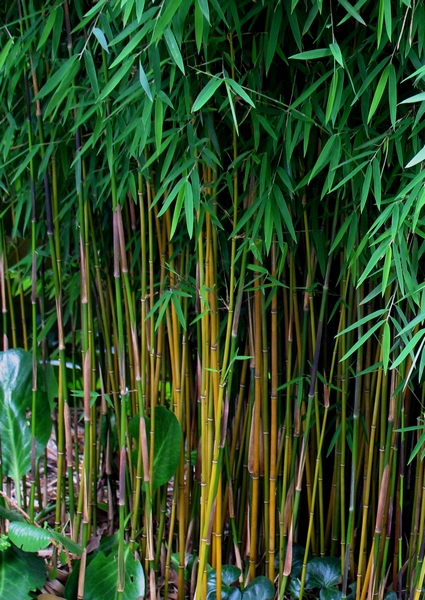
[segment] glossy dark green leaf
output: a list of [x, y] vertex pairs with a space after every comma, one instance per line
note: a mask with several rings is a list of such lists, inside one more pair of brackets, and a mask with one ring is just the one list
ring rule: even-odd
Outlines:
[[319, 558], [315, 558], [308, 562], [306, 570], [306, 588], [330, 588], [336, 585], [340, 582], [341, 574], [341, 560], [335, 557], [321, 557]]
[[[20, 349], [15, 349], [0, 353], [0, 433], [2, 448], [2, 460], [3, 474], [12, 477], [18, 486], [21, 477], [29, 471], [31, 466], [31, 456], [32, 438], [30, 424], [27, 413], [32, 407], [32, 354]], [[35, 430], [36, 440], [36, 459], [40, 458], [50, 436], [52, 424], [49, 401], [44, 389], [43, 374], [38, 368], [38, 386], [36, 410], [36, 426]]]
[[30, 592], [42, 588], [47, 578], [46, 569], [44, 559], [34, 554], [29, 554], [20, 550], [13, 545], [6, 550], [0, 552], [0, 598], [8, 599], [31, 600], [34, 596]]
[[275, 590], [273, 585], [267, 577], [261, 576], [257, 576], [242, 592], [242, 600], [273, 600], [275, 594]]
[[[85, 577], [84, 596], [84, 600], [98, 600], [101, 598], [107, 598], [111, 600], [115, 600], [118, 596], [118, 564], [116, 554], [113, 552], [107, 556], [101, 551], [90, 563], [86, 571]], [[137, 600], [145, 595], [145, 579], [143, 569], [140, 561], [136, 560], [127, 546], [125, 550], [125, 583], [124, 587], [123, 600]]]
[[[153, 472], [153, 480], [152, 484], [154, 492], [159, 487], [170, 480], [175, 473], [178, 466], [180, 453], [180, 447], [182, 432], [180, 424], [174, 414], [170, 410], [163, 406], [156, 406], [155, 411], [154, 459]], [[129, 430], [131, 435], [137, 440], [139, 439], [139, 415], [130, 421]], [[146, 417], [146, 429], [148, 436], [151, 428], [151, 420]]]

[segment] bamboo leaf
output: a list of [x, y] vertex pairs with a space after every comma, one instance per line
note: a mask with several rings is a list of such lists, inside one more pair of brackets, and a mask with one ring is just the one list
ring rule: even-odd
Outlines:
[[13, 38], [10, 38], [6, 43], [0, 53], [0, 69], [2, 68], [5, 63], [11, 49], [14, 43], [14, 42]]
[[133, 57], [130, 57], [120, 68], [109, 81], [101, 93], [99, 97], [99, 101], [104, 99], [115, 89], [128, 73], [132, 67], [134, 63], [133, 62]]
[[108, 53], [109, 53], [108, 43], [105, 35], [103, 31], [97, 27], [93, 27], [93, 33], [97, 39], [102, 48]]
[[[56, 19], [58, 12], [57, 8], [52, 10], [49, 15], [45, 25], [37, 47], [37, 51], [41, 49], [45, 44], [55, 24]], [[1, 60], [0, 62], [0, 69], [1, 67]]]
[[235, 93], [241, 97], [249, 104], [254, 108], [255, 108], [255, 104], [244, 90], [238, 83], [231, 79], [226, 77], [225, 80], [226, 84], [228, 83]]
[[281, 190], [280, 187], [275, 184], [273, 186], [273, 191], [276, 201], [278, 207], [283, 219], [285, 225], [289, 233], [294, 241], [296, 242], [297, 238], [289, 211]]
[[366, 333], [362, 335], [360, 339], [350, 348], [340, 360], [340, 363], [344, 361], [365, 344], [366, 341], [387, 321], [381, 320], [370, 328]]
[[194, 219], [194, 211], [193, 192], [191, 183], [187, 180], [185, 183], [185, 202], [184, 200], [185, 208], [186, 221], [188, 233], [191, 239], [193, 235]]
[[78, 59], [78, 55], [76, 54], [68, 59], [47, 81], [37, 94], [36, 99], [40, 99], [44, 97], [54, 90], [56, 90], [59, 85], [64, 79], [65, 77], [73, 68], [75, 64]]
[[265, 58], [266, 74], [267, 74], [269, 70], [273, 60], [278, 42], [279, 35], [281, 30], [281, 26], [283, 14], [283, 8], [281, 4], [276, 4], [276, 6], [272, 16], [271, 23], [270, 32], [267, 38], [267, 46]]
[[419, 341], [425, 334], [425, 329], [420, 329], [406, 345], [405, 347], [391, 366], [391, 370], [397, 368], [413, 351], [415, 347]]
[[139, 62], [139, 80], [141, 85], [151, 102], [153, 102], [153, 99], [148, 80], [147, 79], [145, 72], [142, 65], [140, 61]]
[[156, 23], [152, 38], [152, 42], [157, 41], [163, 34], [166, 28], [168, 28], [175, 14], [179, 8], [183, 0], [169, 0], [165, 8]]
[[381, 291], [382, 296], [384, 296], [386, 291], [389, 275], [391, 266], [392, 258], [392, 248], [390, 244], [387, 249], [385, 256], [384, 265], [382, 274]]
[[307, 60], [313, 60], [333, 56], [333, 53], [330, 48], [324, 48], [320, 49], [312, 50], [295, 54], [289, 57], [290, 59]]
[[360, 23], [363, 25], [367, 25], [363, 19], [360, 15], [348, 1], [349, 0], [338, 0], [339, 4], [345, 8], [348, 14], [358, 21]]
[[391, 337], [390, 326], [387, 320], [384, 325], [383, 337], [382, 348], [383, 361], [383, 366], [384, 374], [387, 374], [389, 363], [391, 344]]
[[146, 35], [153, 27], [153, 23], [150, 21], [135, 34], [128, 43], [126, 43], [122, 51], [118, 55], [112, 63], [109, 68], [112, 69], [121, 64], [124, 60], [128, 56], [139, 46]]
[[405, 168], [409, 168], [425, 160], [425, 145], [407, 164]]
[[[417, 94], [406, 99], [400, 102], [399, 104], [405, 104], [412, 103], [421, 102], [425, 100], [425, 92], [420, 92], [422, 93]], [[424, 69], [425, 71], [425, 67], [424, 65]]]
[[185, 72], [182, 56], [178, 45], [175, 37], [173, 33], [170, 28], [166, 28], [164, 32], [164, 37], [169, 51], [172, 58], [183, 74], [184, 76]]
[[[321, 152], [313, 168], [308, 176], [308, 183], [310, 183], [313, 178], [330, 162], [334, 148], [334, 147], [338, 141], [338, 135], [332, 135], [327, 141], [323, 147]], [[339, 157], [337, 159], [339, 162]]]
[[377, 86], [372, 100], [367, 119], [367, 123], [369, 123], [375, 113], [377, 109], [385, 89], [388, 80], [390, 69], [390, 65], [387, 65], [382, 73]]
[[372, 170], [374, 190], [375, 201], [378, 208], [380, 210], [381, 202], [381, 192], [382, 188], [381, 177], [380, 165], [378, 160], [376, 157], [372, 162]]
[[368, 322], [373, 320], [383, 315], [388, 311], [385, 307], [384, 309], [380, 309], [369, 314], [352, 324], [336, 335], [338, 337], [346, 334], [353, 330], [358, 329]]
[[208, 83], [202, 91], [200, 92], [195, 101], [192, 108], [192, 112], [195, 112], [201, 109], [208, 100], [213, 96], [216, 91], [224, 81], [222, 78], [218, 78], [214, 77]]
[[344, 62], [340, 47], [337, 43], [330, 43], [329, 47], [335, 60], [344, 68]]
[[157, 97], [155, 103], [155, 140], [157, 151], [159, 152], [162, 143], [163, 127], [163, 103], [161, 98]]
[[389, 83], [388, 90], [389, 98], [390, 116], [391, 124], [394, 129], [396, 124], [397, 102], [397, 89], [396, 72], [393, 63], [390, 63], [389, 68]]
[[208, 0], [195, 0], [198, 5], [203, 15], [208, 23], [210, 24], [210, 14], [209, 9]]
[[89, 78], [92, 89], [96, 98], [99, 94], [99, 88], [96, 71], [92, 55], [88, 50], [84, 50], [84, 58], [87, 74]]

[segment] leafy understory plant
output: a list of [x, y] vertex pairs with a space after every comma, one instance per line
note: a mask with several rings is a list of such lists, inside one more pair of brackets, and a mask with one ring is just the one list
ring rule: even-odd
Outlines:
[[[5, 509], [1, 507], [1, 517], [9, 519], [8, 533], [1, 536], [0, 545], [0, 598], [13, 598], [26, 600], [32, 598], [31, 592], [43, 588], [46, 580], [46, 562], [38, 553], [53, 544], [64, 563], [71, 560], [70, 554], [76, 556], [82, 554], [82, 548], [72, 540], [47, 526], [43, 527], [33, 525], [24, 520], [23, 516], [19, 513]], [[68, 554], [63, 553], [64, 548]]]
[[[222, 577], [221, 594], [222, 600], [273, 600], [275, 593], [274, 587], [271, 583], [270, 580], [263, 576], [258, 576], [242, 590], [235, 586], [241, 575], [241, 570], [237, 567], [230, 565], [223, 565], [221, 573]], [[210, 569], [207, 576], [207, 600], [215, 600], [217, 587], [217, 574], [216, 569]]]

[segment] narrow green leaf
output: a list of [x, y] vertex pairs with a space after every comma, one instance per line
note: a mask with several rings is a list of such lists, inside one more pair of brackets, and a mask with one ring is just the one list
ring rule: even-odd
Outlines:
[[340, 337], [338, 336], [344, 335], [352, 331], [361, 327], [368, 322], [377, 318], [383, 315], [388, 311], [385, 307], [384, 309], [380, 309], [372, 313], [371, 313], [360, 319], [336, 335], [335, 337]]
[[[405, 104], [412, 103], [421, 102], [425, 100], [425, 92], [422, 92], [406, 99], [400, 102], [400, 104]], [[424, 65], [424, 69], [425, 71], [425, 67]]]
[[164, 37], [169, 51], [172, 58], [183, 74], [185, 76], [185, 71], [182, 57], [179, 46], [173, 33], [170, 28], [166, 28], [164, 32]]
[[323, 58], [333, 56], [333, 54], [330, 48], [323, 48], [321, 49], [311, 50], [295, 54], [289, 57], [290, 59], [307, 60], [311, 60]]
[[229, 84], [233, 91], [242, 98], [249, 104], [254, 108], [255, 108], [255, 104], [244, 90], [238, 83], [231, 79], [226, 77], [225, 82]]
[[393, 129], [396, 125], [397, 103], [397, 89], [396, 72], [393, 63], [390, 63], [389, 68], [389, 83], [388, 90], [389, 96], [390, 118]]
[[203, 15], [209, 24], [210, 24], [210, 16], [209, 9], [208, 0], [196, 0], [196, 4], [198, 4], [201, 11]]
[[363, 19], [360, 15], [348, 1], [349, 0], [338, 0], [339, 4], [344, 7], [349, 15], [350, 15], [360, 23], [363, 25], [367, 25]]
[[390, 244], [387, 249], [385, 256], [384, 265], [382, 274], [381, 289], [381, 295], [384, 296], [386, 291], [389, 276], [392, 260], [392, 248]]
[[89, 78], [91, 87], [96, 98], [99, 94], [99, 87], [98, 83], [96, 70], [91, 52], [87, 48], [84, 52], [84, 58], [87, 74]]
[[58, 12], [57, 9], [53, 9], [50, 13], [48, 18], [44, 26], [43, 31], [36, 49], [37, 51], [41, 49], [45, 44], [54, 26]]
[[161, 15], [157, 21], [155, 27], [152, 37], [152, 42], [157, 41], [163, 34], [165, 30], [170, 24], [175, 14], [179, 8], [183, 0], [169, 0], [166, 6]]
[[14, 42], [13, 38], [10, 38], [6, 43], [0, 53], [0, 69], [2, 68], [14, 43]]
[[295, 101], [291, 104], [289, 108], [294, 109], [296, 108], [306, 100], [311, 98], [317, 88], [321, 86], [321, 84], [334, 72], [331, 70], [329, 70], [313, 84], [301, 93]]
[[[338, 70], [335, 70], [330, 84], [328, 98], [326, 107], [325, 122], [326, 125], [329, 121], [331, 116], [334, 109], [334, 105], [337, 91], [339, 74]], [[337, 110], [339, 110], [339, 106], [338, 108]]]
[[381, 191], [382, 187], [381, 180], [381, 173], [379, 161], [376, 157], [372, 162], [372, 170], [373, 178], [374, 192], [376, 204], [379, 210], [381, 203]]
[[204, 27], [204, 16], [199, 5], [199, 1], [195, 1], [195, 17], [194, 21], [195, 27], [195, 37], [196, 45], [198, 53], [200, 52], [202, 44], [203, 39]]
[[151, 22], [149, 22], [144, 26], [133, 36], [129, 42], [125, 44], [122, 50], [114, 60], [108, 69], [112, 69], [114, 68], [123, 62], [125, 58], [131, 54], [141, 43], [149, 31], [153, 28], [154, 24]]
[[276, 50], [280, 33], [283, 14], [283, 8], [281, 3], [277, 3], [273, 12], [271, 22], [270, 32], [267, 38], [267, 42], [265, 60], [266, 74], [267, 74], [272, 63]]
[[[333, 134], [327, 141], [323, 147], [321, 152], [313, 168], [308, 176], [308, 183], [328, 164], [331, 159], [335, 144], [336, 144], [338, 136]], [[339, 156], [337, 160], [339, 161]]]
[[109, 81], [101, 93], [99, 97], [99, 101], [104, 99], [115, 89], [128, 73], [132, 67], [134, 63], [133, 62], [133, 57], [130, 57], [120, 68]]
[[392, 38], [392, 17], [391, 0], [384, 0], [384, 14], [386, 30], [389, 41], [391, 42]]
[[99, 43], [104, 50], [108, 53], [109, 53], [108, 43], [106, 37], [104, 33], [100, 28], [94, 26], [93, 31], [93, 32]]
[[374, 334], [377, 329], [383, 325], [387, 321], [383, 320], [377, 323], [373, 326], [364, 334], [361, 337], [345, 354], [341, 359], [340, 362], [344, 361], [348, 358], [361, 347], [362, 347], [369, 338]]
[[76, 54], [68, 59], [47, 81], [37, 94], [36, 99], [40, 99], [44, 97], [57, 88], [61, 82], [69, 72], [74, 65], [78, 59], [78, 55]]
[[187, 181], [185, 183], [185, 211], [187, 228], [190, 239], [191, 239], [193, 235], [194, 219], [194, 213], [193, 192], [191, 182]]
[[422, 312], [418, 315], [407, 324], [402, 330], [398, 332], [397, 337], [402, 335], [414, 329], [419, 323], [423, 323], [425, 319], [425, 313], [423, 312]]
[[201, 109], [208, 100], [213, 96], [216, 91], [224, 81], [222, 78], [218, 78], [214, 77], [208, 83], [199, 94], [196, 99], [194, 103], [192, 108], [192, 112], [196, 112], [196, 111]]
[[333, 252], [338, 246], [345, 234], [351, 224], [351, 221], [356, 218], [356, 217], [355, 213], [352, 213], [343, 219], [342, 224], [337, 234], [336, 235], [330, 250], [328, 254], [332, 254]]
[[155, 103], [155, 142], [158, 153], [162, 143], [163, 125], [163, 103], [161, 99], [157, 96]]
[[158, 217], [162, 216], [166, 211], [171, 204], [174, 199], [180, 192], [184, 185], [186, 180], [182, 179], [178, 181], [178, 182], [174, 187], [172, 191], [168, 194], [164, 202], [163, 206], [158, 214]]
[[368, 276], [372, 270], [379, 268], [379, 260], [385, 255], [388, 244], [388, 241], [384, 240], [378, 247], [374, 252], [368, 262], [363, 272], [358, 281], [357, 286], [358, 287], [363, 283]]
[[148, 80], [147, 79], [146, 75], [141, 62], [139, 60], [139, 80], [143, 89], [150, 100], [152, 103], [153, 99]]
[[339, 45], [336, 43], [330, 43], [329, 47], [335, 60], [344, 68], [344, 62], [342, 54]]
[[390, 65], [387, 65], [382, 73], [378, 83], [372, 100], [367, 119], [367, 123], [369, 123], [375, 113], [377, 109], [385, 89], [389, 75], [389, 69]]
[[391, 366], [391, 369], [395, 369], [397, 367], [406, 359], [408, 355], [412, 353], [415, 347], [419, 341], [425, 334], [425, 329], [420, 329], [407, 344], [405, 347]]
[[425, 160], [425, 145], [407, 164], [405, 168], [409, 168]]
[[285, 225], [289, 233], [294, 241], [296, 242], [297, 238], [289, 211], [281, 190], [278, 185], [274, 184], [273, 187], [273, 191], [277, 205], [282, 216]]
[[335, 186], [330, 190], [332, 192], [336, 190], [344, 185], [349, 181], [354, 178], [355, 175], [367, 165], [369, 164], [369, 161], [364, 161], [354, 169], [346, 176]]
[[227, 79], [225, 79], [225, 84], [229, 102], [231, 112], [234, 125], [236, 132], [237, 136], [239, 134], [237, 119], [234, 104], [229, 84], [228, 83]]
[[72, 33], [76, 32], [85, 27], [87, 23], [103, 9], [106, 4], [107, 4], [108, 0], [99, 0], [84, 16], [77, 26], [73, 29]]
[[383, 362], [383, 366], [384, 374], [386, 375], [388, 370], [390, 354], [391, 344], [391, 339], [390, 326], [387, 320], [384, 326], [383, 337], [382, 348]]

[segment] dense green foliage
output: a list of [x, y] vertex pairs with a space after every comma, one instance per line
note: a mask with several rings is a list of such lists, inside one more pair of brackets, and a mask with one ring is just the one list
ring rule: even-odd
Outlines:
[[[117, 598], [132, 598], [126, 580], [128, 561], [141, 557], [148, 594], [206, 597], [208, 564], [215, 568], [217, 595], [222, 587], [222, 564], [236, 564], [244, 587], [257, 576], [267, 576], [275, 585], [280, 599], [288, 593], [294, 541], [316, 556], [337, 557], [341, 562], [342, 583], [333, 578], [326, 595], [347, 597], [355, 580], [357, 598], [389, 589], [419, 596], [425, 574], [422, 541], [425, 531], [423, 400], [425, 295], [423, 260], [425, 229], [424, 144], [425, 4], [411, 0], [330, 0], [167, 0], [157, 3], [146, 0], [16, 0], [0, 6], [0, 284], [4, 349], [22, 347], [18, 354], [27, 365], [24, 400], [7, 404], [12, 395], [7, 378], [0, 390], [0, 424], [5, 504], [14, 496], [30, 520], [51, 504], [52, 528], [65, 530], [84, 549], [103, 525], [117, 536], [116, 557], [101, 552], [94, 557], [117, 584]], [[47, 441], [46, 411], [34, 411], [45, 383], [36, 362], [44, 363], [57, 447], [57, 484], [48, 499], [42, 490], [48, 467], [42, 453]], [[5, 418], [17, 405], [25, 443], [14, 455], [16, 467], [10, 470], [8, 427]], [[304, 565], [297, 583], [300, 598], [310, 582]], [[84, 589], [84, 567], [73, 581], [72, 596]], [[97, 598], [87, 566], [86, 595]], [[190, 583], [185, 580], [185, 565], [195, 557]], [[178, 574], [168, 567], [178, 553]]]

